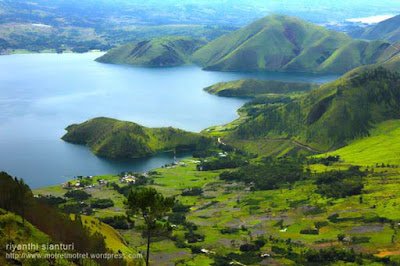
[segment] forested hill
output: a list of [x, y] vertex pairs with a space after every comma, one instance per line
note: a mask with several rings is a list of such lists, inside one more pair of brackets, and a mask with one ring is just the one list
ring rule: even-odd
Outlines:
[[257, 71], [261, 70], [274, 71], [299, 72], [344, 73], [358, 66], [383, 62], [399, 53], [397, 49], [391, 50], [391, 43], [383, 41], [376, 41], [370, 42], [352, 39], [346, 34], [328, 30], [323, 27], [309, 23], [300, 19], [281, 15], [272, 15], [256, 21], [249, 25], [215, 39], [194, 53], [192, 61], [208, 70], [221, 71]]
[[158, 153], [176, 150], [193, 150], [202, 149], [212, 145], [213, 140], [200, 134], [188, 132], [179, 129], [169, 128], [147, 128], [132, 122], [122, 121], [114, 119], [101, 117], [89, 120], [81, 124], [74, 124], [66, 128], [67, 132], [62, 138], [65, 141], [77, 144], [85, 144], [98, 156], [117, 158], [139, 158], [144, 157]]
[[277, 106], [267, 105], [251, 119], [239, 126], [233, 135], [234, 138], [243, 139], [266, 138], [292, 138], [309, 145], [320, 150], [328, 150], [346, 145], [350, 141], [356, 138], [367, 136], [376, 123], [391, 119], [400, 119], [400, 75], [380, 67], [361, 72], [348, 78], [345, 77], [321, 87], [298, 99], [286, 104]]

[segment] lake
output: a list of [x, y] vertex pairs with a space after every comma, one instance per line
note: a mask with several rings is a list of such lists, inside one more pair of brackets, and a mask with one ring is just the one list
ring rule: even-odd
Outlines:
[[[86, 147], [63, 142], [60, 138], [65, 132], [64, 128], [73, 123], [80, 123], [91, 118], [103, 116], [136, 122], [145, 126], [153, 127], [170, 126], [198, 132], [210, 126], [229, 122], [237, 118], [236, 110], [243, 104], [245, 100], [217, 97], [203, 92], [203, 88], [222, 81], [228, 81], [243, 78], [254, 78], [293, 81], [306, 81], [324, 83], [334, 79], [338, 76], [324, 75], [269, 73], [223, 73], [202, 71], [199, 67], [181, 67], [157, 69], [103, 64], [93, 61], [103, 53], [88, 53], [84, 54], [28, 54], [0, 56], [0, 170], [24, 179], [33, 189], [62, 183], [77, 175], [117, 174], [123, 171], [147, 171], [173, 161], [173, 154], [163, 154], [139, 160], [110, 160], [94, 156]], [[180, 154], [178, 160], [189, 155]]]

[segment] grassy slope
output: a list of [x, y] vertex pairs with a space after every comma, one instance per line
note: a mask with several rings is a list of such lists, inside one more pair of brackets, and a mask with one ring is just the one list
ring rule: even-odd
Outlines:
[[96, 60], [105, 63], [109, 63], [126, 64], [143, 66], [158, 67], [174, 66], [183, 65], [189, 63], [188, 57], [198, 49], [205, 44], [205, 41], [186, 37], [175, 37], [163, 37], [127, 44], [111, 50], [101, 57]]
[[[379, 41], [368, 42], [366, 41], [356, 40], [358, 41], [353, 41], [341, 47], [332, 54], [324, 63], [319, 66], [319, 70], [326, 72], [341, 72], [345, 69], [350, 70], [356, 67], [363, 65], [371, 64], [384, 61], [389, 58], [384, 54], [389, 45], [387, 42]], [[393, 56], [393, 54], [388, 54], [389, 57]], [[397, 51], [393, 51], [393, 53], [397, 53]]]
[[304, 92], [309, 91], [318, 86], [313, 84], [307, 83], [291, 82], [269, 81], [250, 79], [245, 79], [229, 82], [222, 82], [211, 86], [204, 89], [206, 92], [220, 96], [231, 97], [253, 97], [262, 94], [282, 94], [294, 92]]
[[332, 155], [338, 155], [348, 163], [360, 165], [372, 165], [384, 163], [387, 164], [400, 164], [400, 145], [399, 141], [400, 135], [400, 120], [390, 120], [378, 124], [376, 128], [370, 131], [372, 136], [353, 141], [350, 145], [343, 148], [327, 154]]
[[175, 149], [194, 149], [198, 146], [211, 144], [211, 140], [206, 138], [199, 134], [172, 128], [147, 128], [139, 125], [132, 122], [120, 121], [108, 118], [95, 118], [78, 125], [72, 125], [66, 128], [68, 132], [61, 138], [65, 141], [78, 144], [86, 144], [96, 155], [114, 158], [136, 158], [148, 156], [160, 152], [171, 151]]
[[270, 138], [293, 138], [310, 145], [314, 148], [321, 150], [328, 150], [332, 148], [338, 148], [347, 144], [353, 139], [368, 135], [372, 125], [390, 119], [398, 119], [400, 115], [399, 111], [400, 97], [399, 99], [398, 77], [385, 77], [390, 74], [385, 71], [381, 72], [369, 72], [350, 78], [343, 78], [328, 84], [324, 85], [305, 96], [291, 103], [279, 107], [267, 109], [261, 114], [239, 126], [234, 138], [245, 139], [251, 139], [263, 137]]
[[[204, 66], [206, 70], [239, 71], [264, 70], [273, 71], [312, 72], [337, 73], [343, 73], [355, 67], [372, 62], [376, 62], [385, 49], [379, 46], [363, 41], [354, 41], [345, 34], [331, 31], [319, 26], [298, 19], [280, 15], [271, 15], [238, 30], [220, 37], [206, 45], [194, 53], [193, 61], [198, 64]], [[384, 48], [388, 47], [390, 43], [385, 43]]]
[[[39, 253], [44, 254], [48, 252], [41, 250], [41, 245], [51, 243], [52, 241], [49, 236], [45, 234], [29, 223], [25, 221], [25, 225], [23, 226], [21, 217], [9, 212], [5, 212], [4, 210], [0, 209], [0, 265], [8, 265], [5, 256], [6, 255], [2, 252], [11, 253], [11, 251], [6, 249], [6, 245], [11, 243], [16, 245], [19, 244], [27, 244], [29, 243], [38, 244], [40, 247]], [[34, 259], [17, 259], [25, 265], [50, 265], [49, 261]], [[70, 262], [58, 259], [56, 262], [59, 265], [75, 265]], [[24, 251], [18, 252], [18, 251], [14, 253], [20, 254]], [[25, 253], [35, 253], [33, 252], [27, 251]]]
[[[120, 251], [124, 254], [132, 254], [135, 252], [127, 246], [122, 236], [112, 227], [106, 224], [101, 222], [97, 219], [93, 217], [87, 216], [81, 216], [82, 222], [89, 228], [91, 233], [96, 233], [96, 232], [101, 234], [105, 237], [105, 241], [107, 248], [111, 249], [114, 253]], [[74, 219], [74, 215], [72, 215], [72, 219]]]

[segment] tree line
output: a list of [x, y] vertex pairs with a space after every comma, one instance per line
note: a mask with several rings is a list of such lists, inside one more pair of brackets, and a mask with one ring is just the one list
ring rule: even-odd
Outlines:
[[[0, 172], [0, 208], [14, 213], [21, 216], [24, 222], [27, 221], [49, 236], [56, 243], [74, 244], [75, 252], [84, 253], [97, 254], [114, 253], [107, 248], [103, 236], [99, 233], [92, 234], [83, 224], [78, 214], [74, 220], [68, 215], [59, 212], [55, 207], [49, 205], [44, 201], [35, 198], [28, 185], [21, 179], [14, 178], [4, 172]], [[123, 259], [112, 259], [108, 260], [102, 259], [93, 259], [101, 265], [127, 265]], [[72, 261], [75, 263], [79, 263], [79, 261]]]

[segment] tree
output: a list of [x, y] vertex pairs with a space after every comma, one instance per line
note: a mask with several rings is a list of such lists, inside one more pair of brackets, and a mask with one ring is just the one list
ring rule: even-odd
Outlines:
[[144, 187], [132, 190], [131, 190], [128, 196], [126, 203], [130, 209], [133, 214], [137, 214], [142, 216], [145, 222], [147, 229], [147, 246], [146, 265], [149, 266], [150, 243], [151, 237], [151, 233], [156, 227], [157, 221], [163, 218], [171, 210], [175, 203], [175, 197], [165, 197], [154, 188], [148, 188]]
[[33, 197], [32, 193], [30, 189], [25, 183], [23, 179], [17, 180], [19, 179], [15, 179], [17, 185], [15, 193], [17, 196], [20, 214], [22, 218], [23, 224], [24, 227], [25, 225], [25, 210], [29, 207], [31, 198]]

